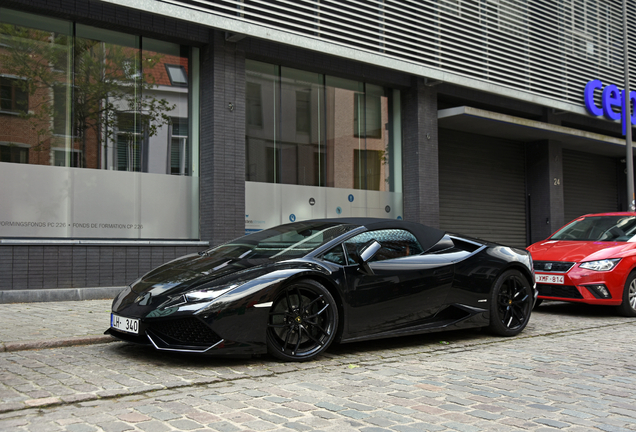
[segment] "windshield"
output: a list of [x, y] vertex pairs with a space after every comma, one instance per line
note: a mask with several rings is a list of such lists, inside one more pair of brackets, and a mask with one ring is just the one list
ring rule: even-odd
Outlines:
[[553, 240], [573, 240], [596, 241], [607, 241], [620, 242], [635, 241], [634, 237], [636, 234], [636, 217], [630, 216], [618, 216], [597, 216], [587, 217], [573, 222], [563, 228], [550, 238]]
[[217, 256], [222, 259], [259, 259], [268, 258], [274, 260], [290, 259], [302, 257], [339, 236], [358, 227], [358, 226], [324, 221], [322, 222], [300, 222], [283, 225], [245, 236], [205, 252], [207, 256], [213, 257]]

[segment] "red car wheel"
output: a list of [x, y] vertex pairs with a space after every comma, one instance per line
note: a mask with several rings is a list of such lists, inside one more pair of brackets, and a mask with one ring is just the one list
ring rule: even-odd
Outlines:
[[618, 308], [620, 313], [625, 316], [632, 317], [636, 316], [636, 272], [632, 272], [628, 277], [625, 283], [623, 293], [623, 297], [622, 304]]

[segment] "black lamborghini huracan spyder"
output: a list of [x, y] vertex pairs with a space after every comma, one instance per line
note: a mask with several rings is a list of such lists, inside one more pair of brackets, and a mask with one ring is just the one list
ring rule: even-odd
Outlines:
[[305, 221], [287, 224], [248, 235], [206, 251], [176, 259], [153, 270], [134, 282], [114, 299], [109, 334], [126, 341], [150, 344], [160, 350], [232, 355], [267, 353], [286, 361], [309, 360], [326, 350], [332, 342], [348, 342], [470, 327], [487, 327], [497, 335], [515, 336], [527, 326], [536, 296], [532, 259], [527, 251], [467, 238], [415, 223], [389, 219], [343, 218]]

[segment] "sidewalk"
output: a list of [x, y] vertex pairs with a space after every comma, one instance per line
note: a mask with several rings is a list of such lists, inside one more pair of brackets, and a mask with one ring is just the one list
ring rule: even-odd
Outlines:
[[110, 342], [116, 340], [112, 337], [103, 333], [110, 325], [110, 310], [112, 299], [101, 300], [0, 304], [0, 352], [7, 352], [34, 349]]
[[[57, 347], [106, 343], [118, 340], [104, 333], [110, 325], [110, 312], [112, 299], [99, 300], [38, 302], [32, 303], [12, 303], [0, 304], [0, 352], [8, 352]], [[557, 332], [584, 331], [597, 327], [618, 325], [626, 323], [636, 323], [636, 318], [628, 318], [617, 316], [614, 308], [555, 302], [546, 302], [534, 312], [530, 322], [520, 337], [529, 337]], [[489, 338], [486, 332], [483, 337]]]

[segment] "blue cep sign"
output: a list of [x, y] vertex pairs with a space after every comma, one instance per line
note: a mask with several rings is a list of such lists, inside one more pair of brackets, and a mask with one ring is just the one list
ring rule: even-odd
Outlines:
[[[620, 90], [616, 85], [608, 85], [603, 88], [603, 84], [599, 79], [588, 81], [585, 88], [584, 95], [585, 105], [589, 113], [595, 116], [604, 116], [610, 120], [621, 120], [622, 124], [622, 133], [626, 136], [626, 125], [625, 121], [626, 115], [625, 99], [624, 90]], [[597, 106], [594, 100], [594, 91], [602, 89], [601, 100], [601, 107]], [[636, 105], [636, 91], [629, 91], [630, 104]], [[630, 113], [631, 117], [631, 124], [636, 126], [636, 117], [635, 113]], [[614, 108], [620, 109], [620, 112], [615, 111]]]

